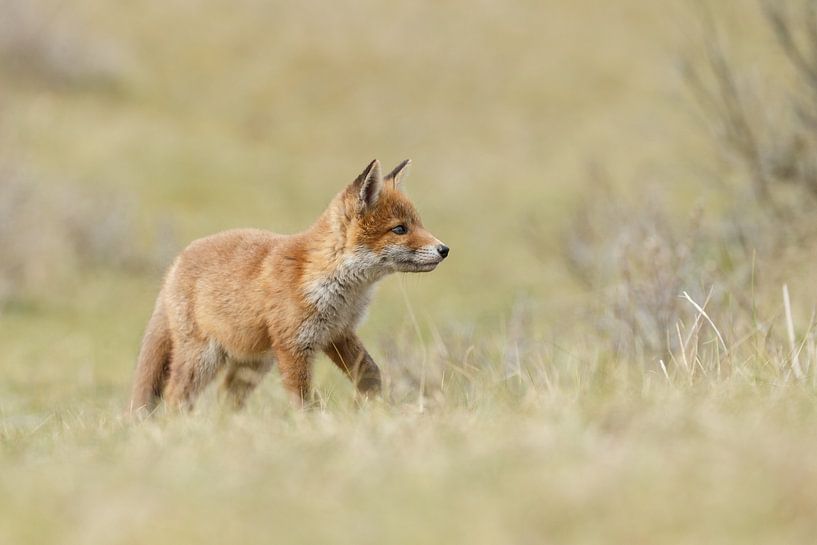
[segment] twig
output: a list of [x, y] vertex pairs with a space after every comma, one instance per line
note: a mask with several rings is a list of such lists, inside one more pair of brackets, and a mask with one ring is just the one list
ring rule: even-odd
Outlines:
[[792, 367], [795, 377], [799, 380], [803, 380], [804, 374], [799, 359], [799, 350], [797, 349], [796, 342], [789, 292], [787, 284], [783, 284], [783, 298], [787, 332], [791, 351]]
[[725, 353], [729, 353], [727, 346], [720, 332], [712, 320], [704, 310], [704, 309], [695, 302], [689, 295], [686, 291], [682, 292], [682, 297], [692, 304], [696, 309], [699, 313], [702, 316], [706, 319], [716, 334]]

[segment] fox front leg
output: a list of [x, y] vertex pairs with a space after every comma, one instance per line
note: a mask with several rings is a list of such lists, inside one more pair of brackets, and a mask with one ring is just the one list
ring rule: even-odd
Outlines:
[[353, 332], [332, 341], [324, 351], [328, 356], [349, 378], [355, 385], [360, 394], [374, 394], [379, 393], [381, 386], [380, 370], [366, 350], [359, 338]]
[[279, 351], [277, 354], [277, 360], [282, 379], [283, 384], [289, 395], [292, 405], [297, 408], [305, 408], [310, 399], [311, 389], [311, 362], [308, 354], [292, 351]]

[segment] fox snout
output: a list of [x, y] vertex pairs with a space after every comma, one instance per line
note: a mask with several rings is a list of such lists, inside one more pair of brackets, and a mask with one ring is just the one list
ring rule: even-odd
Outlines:
[[438, 240], [435, 239], [435, 242], [428, 247], [424, 247], [420, 249], [419, 254], [431, 254], [431, 258], [435, 260], [438, 263], [444, 260], [448, 255], [450, 250], [448, 246]]
[[438, 240], [434, 239], [433, 242], [415, 248], [407, 247], [398, 252], [395, 261], [397, 266], [397, 270], [403, 272], [429, 272], [435, 269], [448, 255], [450, 250], [449, 247]]

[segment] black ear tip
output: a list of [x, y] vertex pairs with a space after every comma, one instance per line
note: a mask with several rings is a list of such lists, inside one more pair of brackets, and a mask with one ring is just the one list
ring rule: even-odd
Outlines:
[[378, 177], [380, 169], [380, 164], [377, 159], [373, 159], [365, 168], [358, 178], [360, 181], [369, 177], [374, 173], [378, 173]]
[[411, 163], [411, 159], [405, 159], [394, 168], [389, 174], [386, 178], [388, 179], [395, 180], [395, 182], [399, 181], [399, 178], [403, 172]]

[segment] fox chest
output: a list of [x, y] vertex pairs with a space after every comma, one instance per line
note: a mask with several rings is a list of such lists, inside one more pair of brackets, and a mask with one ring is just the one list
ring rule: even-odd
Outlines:
[[299, 329], [298, 342], [301, 348], [309, 350], [323, 349], [334, 339], [341, 335], [354, 329], [359, 323], [365, 312], [371, 297], [371, 286], [347, 286], [331, 282], [317, 282], [306, 291], [306, 298], [310, 311]]

